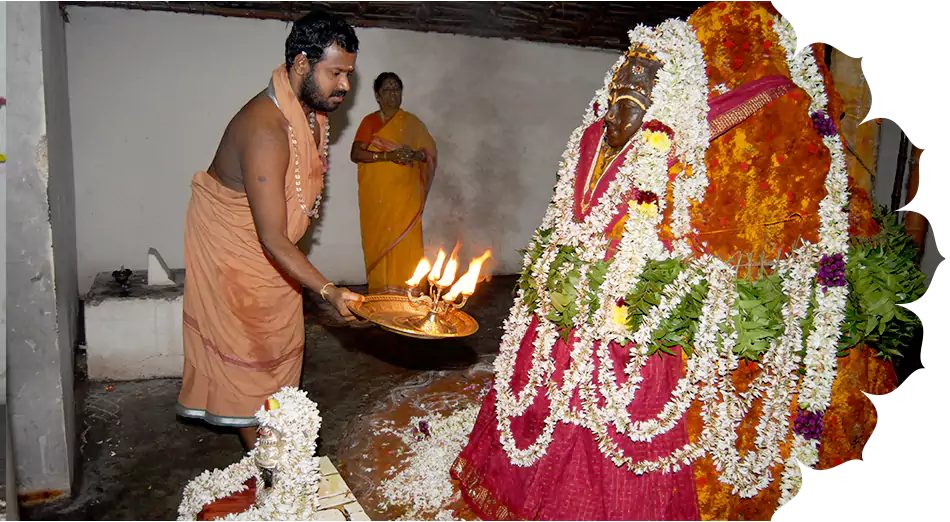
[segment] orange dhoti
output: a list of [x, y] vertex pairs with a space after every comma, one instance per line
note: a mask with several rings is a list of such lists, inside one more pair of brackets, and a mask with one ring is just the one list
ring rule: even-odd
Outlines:
[[[177, 411], [182, 416], [202, 419], [214, 425], [245, 427], [257, 425], [254, 414], [268, 397], [284, 386], [299, 386], [305, 337], [301, 285], [283, 273], [273, 260], [266, 255], [259, 240], [246, 195], [223, 186], [207, 172], [198, 172], [192, 180], [192, 196], [186, 215], [185, 246], [186, 277], [183, 310], [184, 365], [182, 386]], [[291, 158], [298, 153], [304, 200], [311, 208], [322, 187], [321, 173], [325, 168], [318, 155], [315, 139], [303, 110], [290, 89], [285, 68], [281, 65], [272, 76], [275, 101], [298, 137], [297, 150], [291, 145]], [[297, 199], [294, 165], [290, 163], [285, 179], [285, 193], [287, 204], [287, 237], [296, 244], [309, 228], [309, 219]], [[321, 126], [325, 125], [325, 116], [319, 115]]]

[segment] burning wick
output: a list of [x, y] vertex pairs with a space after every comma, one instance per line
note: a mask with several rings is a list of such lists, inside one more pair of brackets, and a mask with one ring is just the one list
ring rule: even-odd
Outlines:
[[441, 277], [436, 284], [438, 287], [445, 288], [450, 286], [455, 279], [458, 266], [458, 258], [457, 256], [460, 244], [457, 242], [452, 252], [448, 257], [449, 260]]
[[406, 282], [406, 284], [412, 287], [416, 287], [422, 280], [430, 271], [431, 267], [427, 259], [423, 258], [419, 263], [416, 268], [414, 273], [411, 279]]
[[[420, 260], [411, 279], [407, 281], [406, 299], [414, 309], [424, 308], [425, 312], [422, 316], [408, 318], [406, 325], [414, 330], [439, 337], [449, 334], [457, 333], [458, 329], [447, 316], [463, 308], [474, 291], [478, 281], [482, 264], [491, 257], [491, 250], [486, 250], [480, 258], [473, 259], [470, 263], [468, 271], [453, 284], [458, 266], [458, 253], [458, 243], [446, 262], [445, 250], [440, 249], [434, 266], [431, 270], [427, 259]], [[427, 295], [415, 295], [414, 291], [427, 273], [430, 285]], [[461, 302], [455, 302], [460, 293], [462, 297]], [[442, 293], [448, 288], [448, 293]]]
[[437, 256], [436, 260], [431, 271], [428, 276], [429, 283], [435, 284], [439, 279], [442, 272], [443, 265], [446, 256], [444, 251], [440, 249]]
[[449, 287], [454, 281], [458, 266], [458, 261], [454, 256], [449, 259], [441, 278], [436, 284], [440, 287]]
[[490, 258], [492, 254], [491, 250], [487, 250], [482, 256], [471, 260], [468, 271], [454, 284], [447, 294], [444, 295], [443, 299], [450, 302], [454, 300], [460, 293], [464, 296], [471, 296], [474, 292], [479, 277], [482, 264]]

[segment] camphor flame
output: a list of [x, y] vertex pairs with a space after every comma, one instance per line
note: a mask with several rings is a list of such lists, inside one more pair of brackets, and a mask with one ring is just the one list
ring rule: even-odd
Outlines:
[[426, 276], [430, 271], [431, 267], [427, 259], [423, 258], [419, 263], [416, 268], [414, 273], [411, 279], [406, 282], [407, 285], [411, 287], [416, 287]]
[[[438, 274], [434, 275], [430, 274], [429, 282], [433, 282], [439, 287], [444, 288], [450, 286], [454, 280], [457, 271], [458, 263], [457, 254], [460, 246], [461, 245], [457, 242], [452, 252], [448, 257], [448, 262], [445, 266], [440, 279]], [[440, 254], [444, 255], [440, 248]], [[438, 282], [434, 281], [438, 278]]]
[[476, 258], [471, 261], [468, 270], [452, 287], [446, 295], [442, 298], [447, 301], [452, 301], [460, 294], [467, 297], [472, 295], [478, 281], [482, 264], [490, 258], [492, 254], [490, 249], [484, 252], [482, 256]]
[[457, 273], [458, 263], [457, 258], [453, 255], [449, 259], [441, 278], [436, 284], [440, 287], [449, 287], [455, 279], [456, 271]]
[[436, 260], [428, 277], [429, 283], [435, 283], [439, 279], [442, 272], [443, 265], [446, 256], [444, 251], [440, 247]]

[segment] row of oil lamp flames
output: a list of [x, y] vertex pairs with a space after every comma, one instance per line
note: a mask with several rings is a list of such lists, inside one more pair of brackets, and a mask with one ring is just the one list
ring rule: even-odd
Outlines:
[[[487, 250], [480, 256], [471, 261], [467, 272], [455, 281], [458, 264], [456, 254], [458, 250], [458, 244], [448, 258], [441, 248], [438, 253], [434, 264], [430, 265], [428, 259], [424, 258], [418, 264], [411, 279], [405, 282], [408, 286], [407, 296], [412, 304], [416, 307], [426, 306], [430, 308], [430, 313], [442, 313], [449, 307], [459, 309], [463, 307], [474, 291], [480, 275], [482, 264], [491, 257], [491, 250]], [[429, 284], [429, 296], [416, 297], [413, 292], [425, 278]], [[463, 299], [459, 303], [455, 303], [459, 296]]]

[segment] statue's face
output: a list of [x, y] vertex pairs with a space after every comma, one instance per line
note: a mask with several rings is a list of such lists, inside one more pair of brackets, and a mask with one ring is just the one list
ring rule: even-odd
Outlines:
[[261, 426], [258, 431], [260, 445], [266, 446], [279, 444], [281, 437], [280, 432], [274, 428], [267, 426]]
[[272, 469], [277, 466], [280, 457], [281, 449], [281, 433], [276, 429], [271, 427], [263, 426], [258, 430], [258, 435], [256, 460], [256, 464], [263, 469]]
[[629, 141], [642, 125], [645, 113], [652, 103], [652, 92], [660, 62], [639, 56], [629, 56], [615, 75], [610, 88], [610, 105], [606, 115], [605, 128], [606, 132], [605, 141], [613, 148], [621, 148]]

